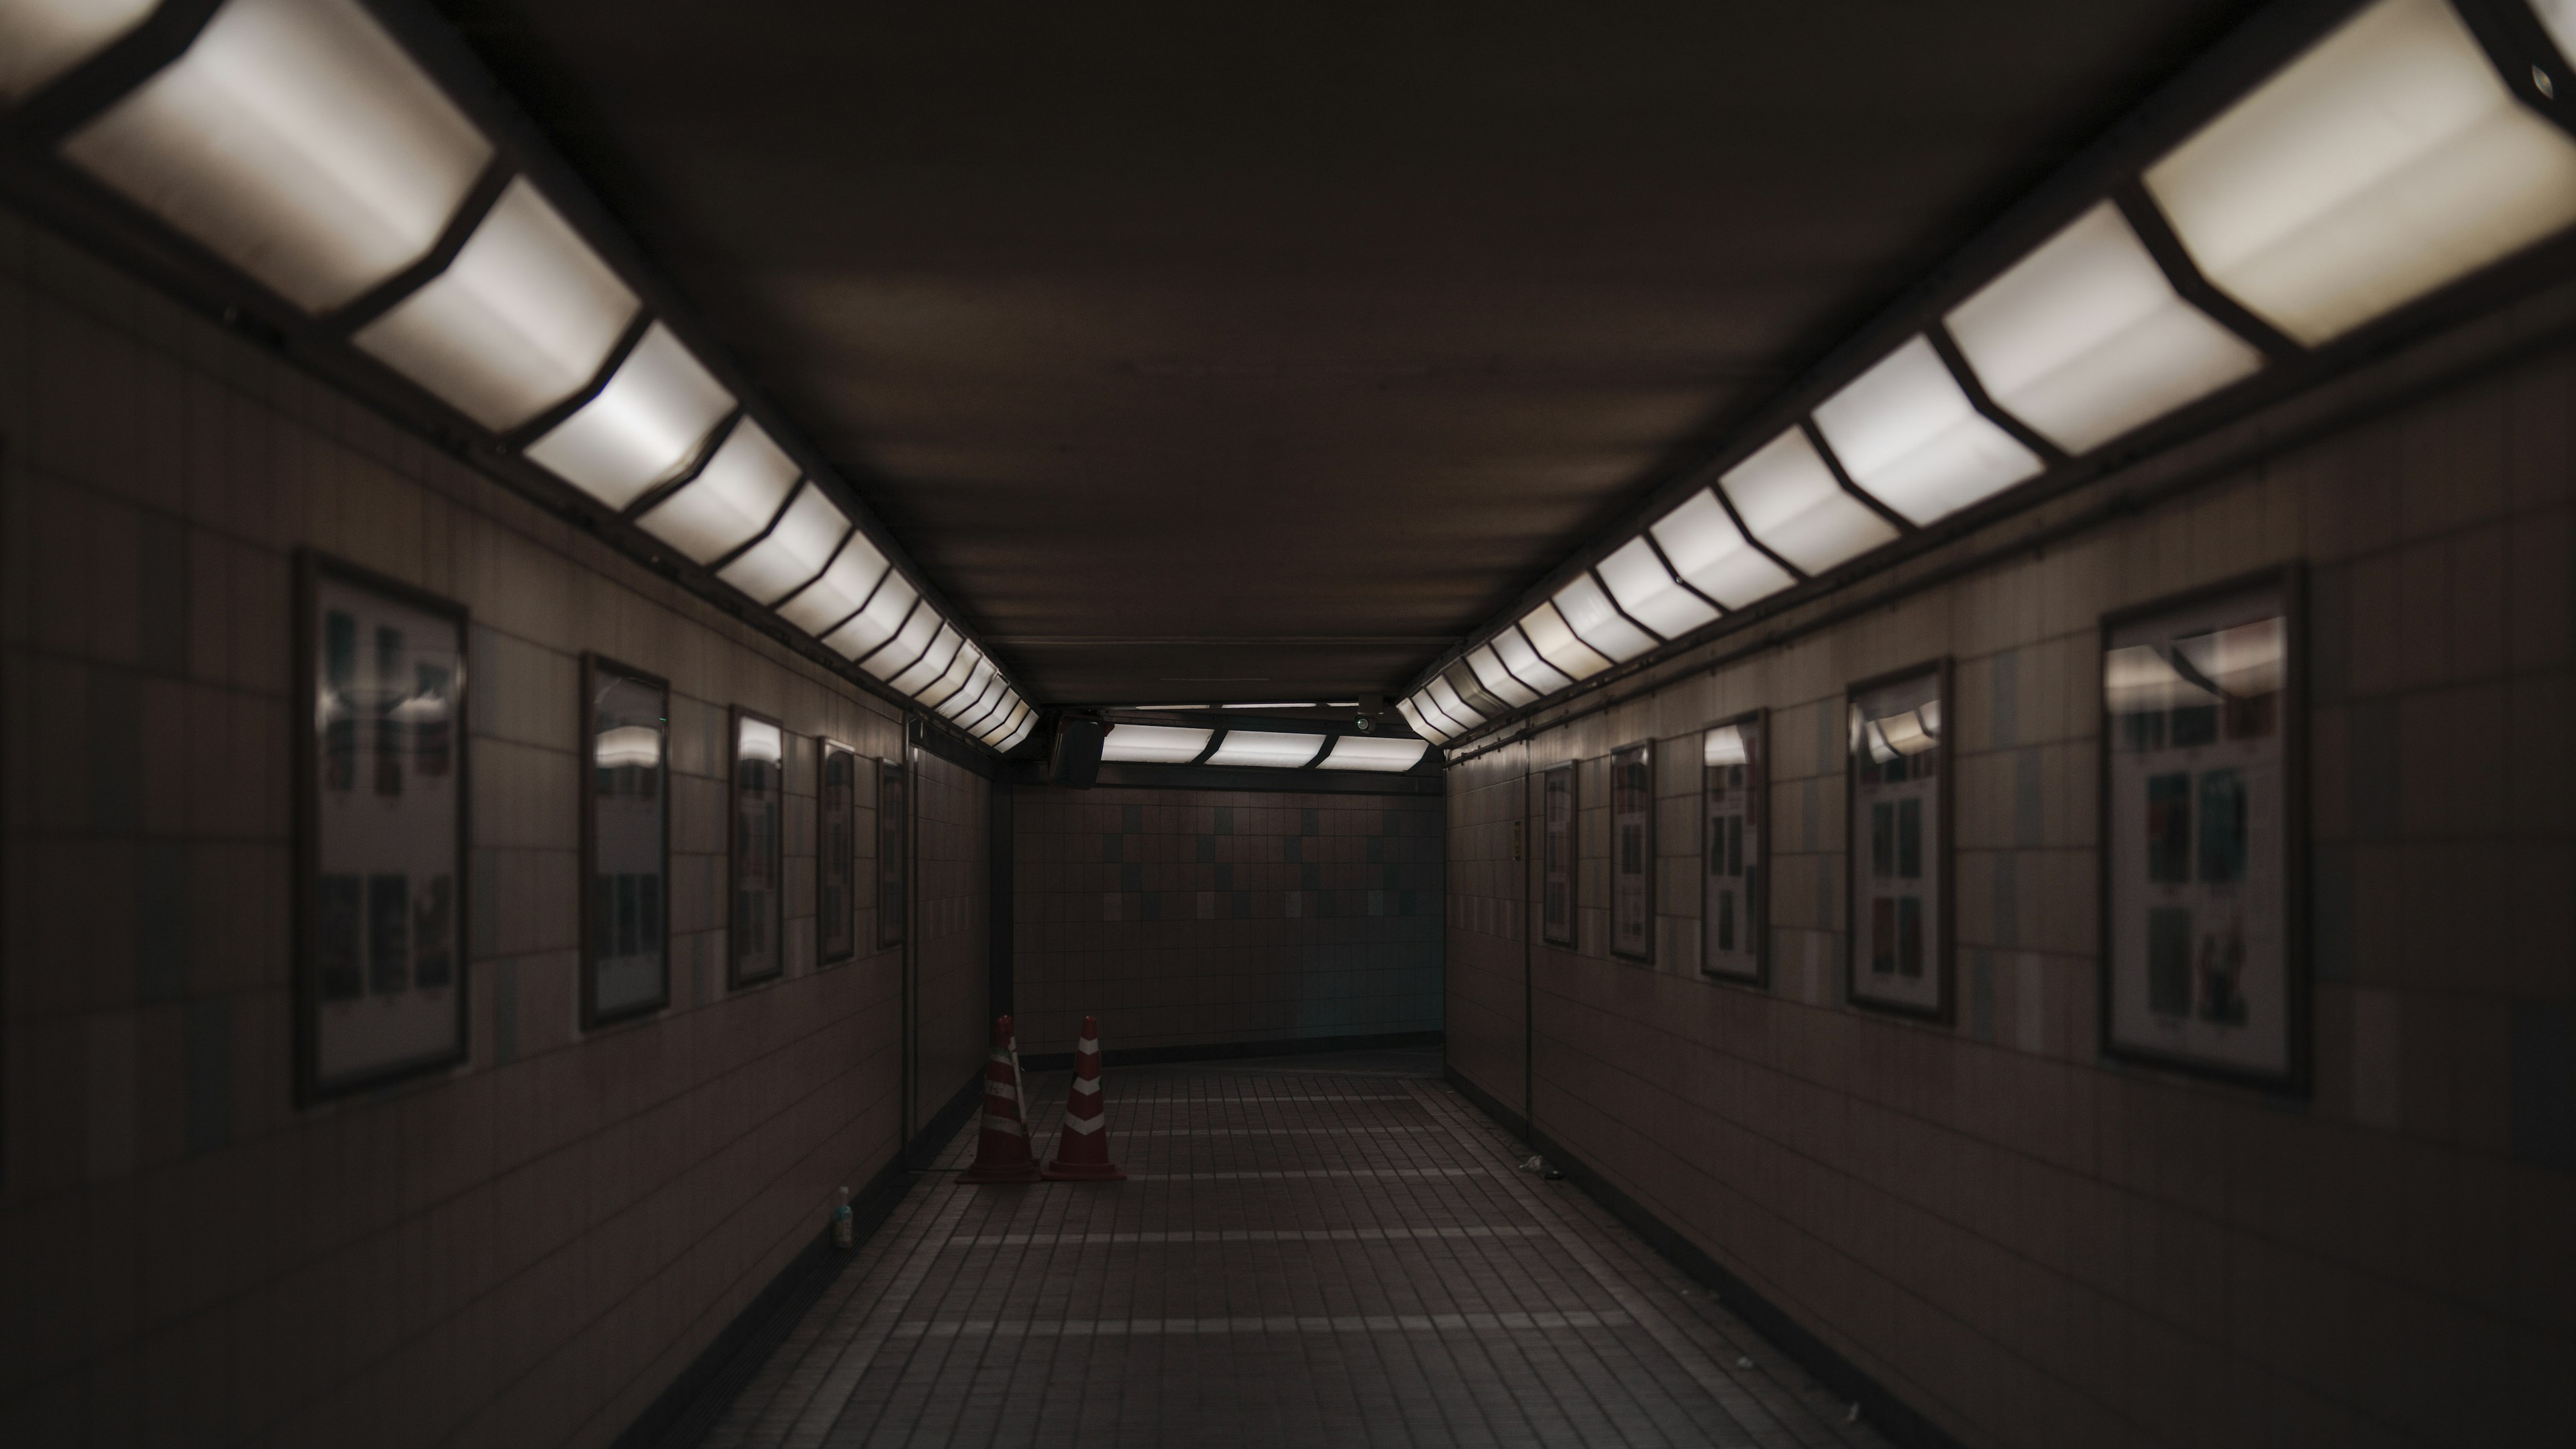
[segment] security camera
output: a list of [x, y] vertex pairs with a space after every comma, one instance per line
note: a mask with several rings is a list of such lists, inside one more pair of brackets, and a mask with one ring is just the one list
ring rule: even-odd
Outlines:
[[1384, 714], [1386, 707], [1384, 696], [1379, 694], [1361, 694], [1356, 701], [1355, 728], [1363, 734], [1374, 730], [1380, 716]]
[[1375, 722], [1367, 714], [1362, 713], [1355, 716], [1354, 725], [1357, 730], [1363, 733], [1373, 731]]

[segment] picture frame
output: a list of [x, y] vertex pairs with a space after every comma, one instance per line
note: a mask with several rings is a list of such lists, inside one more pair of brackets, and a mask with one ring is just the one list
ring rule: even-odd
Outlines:
[[876, 876], [878, 948], [891, 949], [904, 945], [907, 923], [907, 862], [905, 826], [909, 799], [909, 778], [905, 767], [899, 763], [877, 760], [877, 835]]
[[1949, 1023], [1955, 1012], [1955, 877], [1953, 853], [1952, 664], [1946, 657], [1853, 682], [1846, 687], [1846, 898], [1850, 920], [1845, 965], [1846, 996], [1855, 1006]]
[[1771, 959], [1768, 852], [1770, 815], [1768, 710], [1758, 709], [1709, 726], [1702, 732], [1701, 852], [1701, 972], [1712, 979], [1768, 988]]
[[1542, 939], [1549, 944], [1570, 948], [1576, 945], [1579, 902], [1576, 828], [1578, 796], [1575, 764], [1568, 762], [1549, 767], [1541, 773], [1540, 835], [1541, 919]]
[[1614, 748], [1609, 758], [1610, 852], [1610, 949], [1613, 956], [1639, 962], [1652, 962], [1654, 952], [1655, 784], [1654, 748], [1651, 740]]
[[2293, 562], [2107, 613], [2102, 617], [2098, 747], [2100, 1046], [2106, 1055], [2276, 1092], [2303, 1095], [2310, 1087], [2312, 1000], [2307, 865], [2307, 734], [2305, 569]]
[[588, 1030], [657, 1012], [670, 1005], [670, 687], [665, 679], [595, 653], [583, 654], [580, 741], [587, 757], [580, 768], [580, 1004], [582, 1025]]
[[294, 1079], [297, 1101], [307, 1105], [454, 1067], [469, 1058], [468, 884], [470, 880], [469, 612], [461, 603], [306, 547], [295, 554], [294, 698], [308, 702], [293, 738]]
[[779, 719], [739, 706], [732, 707], [728, 735], [728, 971], [731, 985], [738, 988], [781, 978], [787, 966], [784, 926], [785, 765], [786, 733]]
[[818, 740], [816, 876], [817, 964], [829, 965], [852, 959], [858, 954], [857, 908], [858, 756], [850, 747], [827, 738]]

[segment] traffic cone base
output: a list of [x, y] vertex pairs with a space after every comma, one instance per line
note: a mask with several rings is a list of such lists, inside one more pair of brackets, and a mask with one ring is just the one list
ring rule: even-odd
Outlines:
[[1086, 1017], [1077, 1048], [1073, 1079], [1069, 1090], [1063, 1128], [1055, 1156], [1046, 1163], [1042, 1174], [1049, 1180], [1078, 1181], [1124, 1181], [1127, 1175], [1110, 1160], [1100, 1074], [1100, 1051], [1096, 1018]]
[[1041, 1175], [1030, 1148], [1024, 1104], [1020, 1090], [1011, 1017], [997, 1018], [985, 1075], [976, 1161], [957, 1180], [972, 1184], [1011, 1184], [1040, 1182]]

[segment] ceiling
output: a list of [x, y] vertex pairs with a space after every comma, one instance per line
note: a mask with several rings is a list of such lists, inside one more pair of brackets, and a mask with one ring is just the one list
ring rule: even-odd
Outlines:
[[845, 0], [446, 0], [439, 6], [788, 415], [800, 424], [1039, 703], [1335, 698], [1396, 689], [1635, 502], [2233, 24], [2250, 6], [2213, 0], [2015, 0], [1933, 6], [1899, 0], [1615, 6], [852, 5]]

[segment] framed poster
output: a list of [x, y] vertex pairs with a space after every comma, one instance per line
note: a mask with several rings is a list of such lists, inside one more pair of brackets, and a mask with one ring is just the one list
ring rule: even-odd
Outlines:
[[668, 683], [595, 654], [584, 655], [581, 736], [591, 757], [582, 774], [582, 1010], [585, 1027], [651, 1013], [669, 1005], [668, 935], [669, 863]]
[[903, 765], [879, 760], [877, 802], [877, 898], [878, 944], [881, 949], [899, 946], [904, 942], [906, 922], [906, 843], [905, 826], [909, 785]]
[[783, 788], [784, 730], [778, 721], [737, 706], [732, 712], [731, 845], [729, 956], [732, 984], [739, 986], [775, 978], [784, 972]]
[[1642, 961], [1652, 959], [1653, 901], [1653, 749], [1650, 741], [1613, 749], [1610, 762], [1611, 866], [1611, 951], [1616, 955]]
[[1950, 665], [1946, 659], [1854, 684], [1847, 689], [1849, 835], [1846, 852], [1851, 920], [1847, 989], [1855, 1004], [1949, 1020], [1952, 1008], [1950, 777], [1943, 727]]
[[820, 745], [817, 860], [818, 960], [828, 965], [856, 955], [856, 853], [858, 756], [848, 747], [824, 739]]
[[2299, 574], [2285, 569], [2113, 614], [2102, 622], [2102, 1040], [2106, 1051], [2288, 1090], [2305, 1084], [2307, 1016], [2302, 861], [2304, 751]]
[[1575, 835], [1576, 797], [1575, 767], [1572, 762], [1549, 767], [1541, 776], [1541, 866], [1542, 938], [1550, 944], [1572, 947], [1576, 939]]
[[1766, 983], [1769, 953], [1767, 935], [1767, 713], [1758, 710], [1703, 733], [1702, 930], [1701, 970], [1707, 975], [1759, 985]]
[[297, 554], [296, 686], [307, 724], [295, 731], [297, 1088], [300, 1100], [314, 1101], [457, 1063], [468, 1054], [464, 936], [468, 795], [464, 738], [468, 615], [462, 606], [308, 550]]

